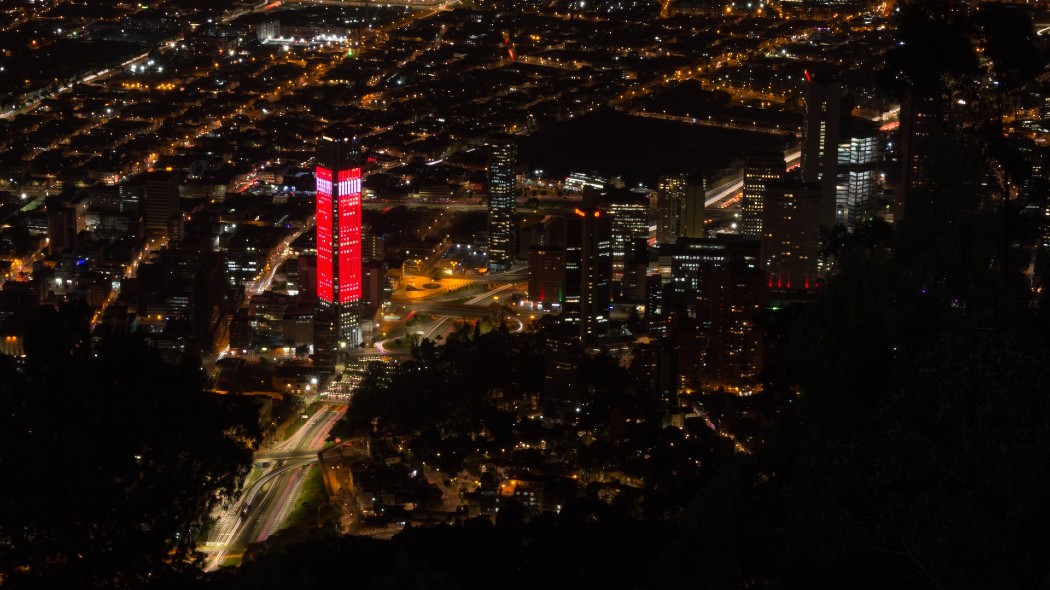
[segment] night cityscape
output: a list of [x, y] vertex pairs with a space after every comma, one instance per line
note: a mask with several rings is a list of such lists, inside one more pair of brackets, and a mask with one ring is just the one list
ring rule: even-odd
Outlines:
[[1050, 589], [1050, 3], [1045, 0], [328, 0], [0, 0], [0, 588], [251, 590], [326, 588], [403, 589]]

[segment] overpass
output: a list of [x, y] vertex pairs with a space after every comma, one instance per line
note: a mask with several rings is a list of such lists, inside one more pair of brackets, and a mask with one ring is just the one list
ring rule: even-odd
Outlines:
[[[435, 316], [462, 317], [483, 317], [491, 315], [491, 304], [474, 304], [474, 305], [443, 302], [416, 302], [414, 303], [408, 303], [404, 305], [407, 310], [419, 312]], [[501, 306], [505, 309], [510, 310], [507, 306]]]
[[318, 458], [318, 451], [312, 451], [293, 450], [289, 451], [273, 451], [256, 453], [254, 459], [257, 462], [272, 460], [310, 460]]

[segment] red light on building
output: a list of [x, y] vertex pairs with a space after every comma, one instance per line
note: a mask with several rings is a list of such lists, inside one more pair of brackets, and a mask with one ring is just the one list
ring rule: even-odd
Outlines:
[[333, 257], [333, 238], [332, 171], [319, 166], [315, 168], [316, 184], [316, 200], [317, 256], [318, 296], [321, 300], [332, 302], [334, 286]]
[[333, 188], [333, 171], [319, 165], [315, 170], [316, 180], [316, 216], [318, 263], [318, 296], [322, 301], [344, 303], [356, 302], [360, 299], [362, 290], [361, 279], [361, 168], [342, 169], [336, 173], [337, 181]]
[[318, 140], [315, 172], [316, 186], [317, 288], [320, 311], [331, 312], [336, 325], [335, 340], [345, 345], [355, 346], [361, 341], [359, 309], [363, 293], [362, 252], [362, 158], [355, 138], [323, 136]]
[[346, 303], [360, 300], [362, 291], [361, 276], [361, 174], [360, 167], [339, 171], [338, 176], [339, 181], [337, 186], [339, 223], [339, 274], [340, 278], [339, 303]]

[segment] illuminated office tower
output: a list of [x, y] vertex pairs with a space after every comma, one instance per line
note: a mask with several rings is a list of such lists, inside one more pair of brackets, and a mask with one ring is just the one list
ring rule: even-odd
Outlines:
[[563, 308], [566, 321], [577, 325], [579, 337], [589, 339], [605, 333], [608, 327], [611, 277], [612, 271], [612, 222], [600, 209], [593, 207], [583, 207], [566, 216], [564, 249], [565, 275]]
[[704, 238], [705, 181], [702, 177], [692, 178], [686, 174], [660, 176], [657, 191], [657, 229], [656, 240], [658, 245], [674, 245], [679, 237]]
[[657, 243], [661, 245], [674, 244], [683, 234], [683, 212], [688, 182], [687, 174], [675, 174], [659, 177], [657, 192]]
[[873, 126], [869, 129], [858, 128], [849, 133], [845, 133], [838, 147], [838, 162], [836, 196], [836, 224], [851, 227], [855, 226], [871, 208], [877, 186], [877, 178], [879, 155], [878, 130]]
[[636, 255], [639, 246], [643, 254], [649, 239], [649, 202], [647, 198], [626, 189], [614, 189], [604, 198], [603, 207], [611, 216], [612, 262], [612, 280], [622, 281], [626, 265]]
[[316, 170], [317, 292], [320, 308], [334, 314], [337, 340], [349, 346], [356, 346], [361, 340], [358, 313], [362, 290], [361, 206], [361, 171], [358, 145], [353, 139], [323, 137], [318, 144]]
[[489, 178], [488, 262], [491, 271], [509, 270], [517, 251], [517, 237], [515, 232], [514, 219], [516, 208], [516, 144], [512, 136], [499, 135], [491, 138], [489, 144], [488, 174]]
[[762, 239], [763, 197], [766, 182], [780, 181], [786, 173], [786, 163], [783, 153], [778, 151], [749, 153], [745, 161], [743, 177], [744, 182], [740, 228], [740, 234], [747, 239], [758, 240]]

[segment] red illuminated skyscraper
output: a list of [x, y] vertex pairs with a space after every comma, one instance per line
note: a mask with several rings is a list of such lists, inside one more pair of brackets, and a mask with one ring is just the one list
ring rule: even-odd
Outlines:
[[316, 171], [317, 293], [321, 308], [333, 311], [337, 319], [337, 339], [352, 347], [361, 341], [358, 311], [362, 291], [361, 200], [361, 171], [358, 145], [354, 139], [322, 137], [318, 145]]

